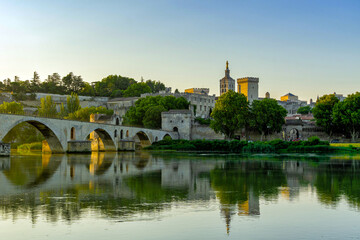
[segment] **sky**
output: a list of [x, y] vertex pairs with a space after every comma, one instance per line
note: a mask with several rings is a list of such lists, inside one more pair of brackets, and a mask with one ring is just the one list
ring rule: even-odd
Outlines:
[[46, 1], [34, 0], [30, 1], [0, 0], [0, 81], [17, 76], [22, 80], [31, 79], [34, 71], [38, 72], [42, 80], [50, 74], [56, 72], [63, 76], [70, 72], [82, 76], [86, 82], [98, 81], [110, 74], [116, 74], [133, 78], [138, 81], [142, 78], [162, 81], [167, 86], [181, 90], [193, 87], [210, 87], [210, 93], [219, 95], [219, 80], [224, 76], [225, 64], [229, 60], [230, 76], [235, 79], [242, 77], [259, 77], [259, 97], [263, 97], [267, 91], [272, 97], [277, 99], [289, 92], [298, 95], [300, 99], [305, 100], [333, 92], [346, 95], [360, 90], [360, 0], [236, 0], [200, 0], [196, 1], [180, 0], [83, 1], [79, 0]]

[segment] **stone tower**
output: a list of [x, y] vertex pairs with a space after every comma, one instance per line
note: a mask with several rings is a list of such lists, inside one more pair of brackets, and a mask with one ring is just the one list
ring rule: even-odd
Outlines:
[[220, 80], [220, 95], [221, 95], [229, 91], [230, 90], [235, 91], [235, 80], [230, 77], [230, 71], [228, 67], [228, 60], [226, 63], [225, 77]]
[[259, 78], [251, 77], [244, 77], [246, 78], [241, 78], [237, 79], [238, 87], [238, 92], [244, 94], [247, 98], [250, 103], [252, 103], [253, 100], [258, 100], [258, 88]]

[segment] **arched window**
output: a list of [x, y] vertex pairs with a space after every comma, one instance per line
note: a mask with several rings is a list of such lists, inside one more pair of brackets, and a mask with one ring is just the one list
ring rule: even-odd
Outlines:
[[155, 140], [156, 143], [158, 141], [158, 137], [156, 137]]
[[176, 127], [174, 127], [173, 130], [174, 132], [178, 132], [178, 128]]
[[71, 140], [75, 140], [75, 129], [73, 126], [71, 129]]
[[116, 125], [119, 125], [120, 123], [119, 118], [116, 118]]
[[123, 130], [121, 130], [120, 133], [120, 139], [123, 139]]
[[114, 138], [118, 137], [117, 136], [117, 130], [115, 130], [114, 133]]
[[126, 137], [129, 137], [129, 131], [127, 129], [126, 133]]

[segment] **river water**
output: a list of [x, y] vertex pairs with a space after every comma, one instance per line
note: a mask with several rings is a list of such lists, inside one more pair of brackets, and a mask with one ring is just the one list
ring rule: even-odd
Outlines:
[[249, 156], [198, 154], [151, 154], [146, 152], [134, 153], [95, 153], [91, 155], [15, 155], [9, 158], [0, 158], [0, 239], [192, 239], [360, 239], [360, 156], [340, 155], [327, 156], [309, 155], [253, 155]]

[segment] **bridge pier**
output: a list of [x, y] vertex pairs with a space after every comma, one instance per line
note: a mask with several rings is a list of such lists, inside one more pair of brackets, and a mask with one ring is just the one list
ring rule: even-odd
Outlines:
[[91, 141], [78, 141], [72, 140], [74, 141], [68, 141], [67, 152], [70, 153], [91, 153], [92, 151], [91, 145]]
[[135, 151], [135, 141], [124, 140], [120, 140], [119, 142], [118, 140], [118, 151]]
[[6, 143], [0, 142], [0, 156], [10, 156], [11, 149], [11, 145], [8, 143]]

